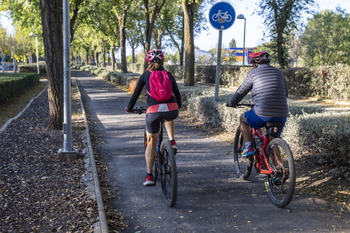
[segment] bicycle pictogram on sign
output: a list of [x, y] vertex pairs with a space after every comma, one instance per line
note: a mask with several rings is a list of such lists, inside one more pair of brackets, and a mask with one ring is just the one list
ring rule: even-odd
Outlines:
[[229, 13], [228, 15], [228, 11], [224, 12], [221, 11], [223, 10], [218, 10], [218, 13], [217, 14], [213, 14], [212, 16], [212, 20], [215, 22], [223, 23], [228, 22], [230, 22], [232, 19], [232, 17]]

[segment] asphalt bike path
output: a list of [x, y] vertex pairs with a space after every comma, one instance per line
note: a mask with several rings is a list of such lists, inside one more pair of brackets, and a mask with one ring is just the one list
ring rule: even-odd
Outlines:
[[[293, 200], [287, 207], [282, 209], [274, 206], [269, 199], [263, 181], [263, 176], [256, 174], [253, 168], [252, 174], [246, 182], [236, 177], [232, 152], [233, 145], [218, 138], [201, 129], [184, 125], [180, 120], [176, 120], [175, 130], [177, 143], [180, 151], [176, 156], [178, 175], [178, 193], [177, 202], [174, 208], [169, 208], [162, 193], [160, 182], [156, 186], [146, 187], [142, 185], [146, 174], [146, 167], [144, 157], [143, 137], [145, 120], [145, 115], [127, 114], [125, 110], [131, 95], [98, 77], [95, 77], [84, 71], [72, 71], [72, 78], [76, 79], [80, 88], [86, 112], [93, 120], [92, 132], [100, 139], [97, 148], [100, 159], [109, 164], [108, 176], [111, 187], [116, 190], [118, 195], [112, 199], [110, 204], [112, 208], [122, 212], [127, 218], [123, 221], [129, 226], [119, 230], [121, 232], [222, 232], [350, 232], [350, 214], [338, 212], [328, 210], [330, 206], [337, 210], [333, 205], [321, 199], [295, 194]], [[146, 105], [139, 100], [136, 106]]]

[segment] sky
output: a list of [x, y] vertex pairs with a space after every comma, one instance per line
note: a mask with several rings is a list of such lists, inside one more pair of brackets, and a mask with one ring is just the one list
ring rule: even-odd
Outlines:
[[[257, 3], [261, 0], [228, 0], [227, 2], [231, 4], [235, 11], [236, 15], [243, 14], [246, 19], [246, 30], [245, 47], [255, 47], [260, 44], [263, 37], [263, 33], [264, 29], [263, 24], [263, 19], [259, 16], [257, 14], [253, 14], [258, 7]], [[231, 27], [227, 30], [223, 30], [223, 34], [222, 47], [228, 47], [230, 41], [234, 38], [236, 42], [237, 47], [243, 47], [244, 27], [244, 19], [236, 19]], [[201, 49], [207, 51], [213, 48], [216, 48], [218, 43], [219, 31], [212, 27], [209, 22], [209, 31], [203, 32], [195, 40], [195, 45]], [[346, 13], [350, 13], [350, 0], [314, 0], [318, 5], [317, 12], [326, 9], [335, 10], [338, 5], [343, 9], [346, 9]], [[211, 4], [205, 12], [208, 17]], [[223, 1], [224, 0], [218, 0], [212, 4]], [[304, 17], [307, 19], [307, 16]]]
[[[218, 0], [213, 3], [224, 1], [231, 4], [235, 11], [236, 15], [243, 14], [246, 19], [246, 30], [245, 47], [255, 47], [260, 44], [263, 37], [263, 19], [253, 12], [258, 8], [257, 4], [261, 0]], [[236, 18], [233, 24], [229, 29], [223, 31], [222, 47], [228, 47], [230, 41], [235, 38], [237, 47], [243, 47], [244, 27], [244, 20]], [[211, 26], [208, 20], [208, 31], [203, 31], [200, 35], [195, 38], [195, 44], [199, 49], [207, 51], [217, 47], [218, 41], [219, 31]], [[317, 11], [326, 9], [335, 10], [338, 5], [343, 9], [345, 9], [347, 13], [350, 13], [350, 0], [314, 0], [318, 5]], [[11, 34], [13, 34], [14, 30], [9, 19], [5, 16], [4, 12], [0, 14], [1, 25]], [[212, 5], [206, 7], [205, 15], [209, 16], [209, 11]], [[305, 20], [308, 16], [304, 16]]]

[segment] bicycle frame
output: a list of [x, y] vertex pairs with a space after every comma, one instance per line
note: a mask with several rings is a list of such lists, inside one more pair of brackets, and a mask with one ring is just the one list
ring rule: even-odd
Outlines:
[[[157, 167], [159, 170], [159, 175], [162, 175], [163, 172], [161, 167], [160, 165], [162, 161], [159, 161], [162, 159], [162, 155], [160, 153], [160, 147], [163, 140], [163, 122], [160, 122], [160, 128], [157, 144], [155, 154], [155, 159], [154, 163], [158, 163], [157, 166]], [[157, 172], [156, 170], [155, 172]], [[156, 183], [156, 180], [155, 181]]]
[[[251, 128], [252, 136], [252, 141], [254, 141], [254, 139], [256, 136], [262, 139], [263, 143], [263, 145], [258, 149], [255, 148], [255, 161], [256, 167], [261, 174], [265, 174], [269, 175], [273, 173], [273, 171], [271, 167], [269, 165], [266, 156], [265, 151], [267, 146], [269, 142], [269, 139], [262, 133], [261, 129], [257, 129]], [[266, 169], [264, 169], [264, 162], [266, 166]], [[254, 142], [253, 142], [254, 144], [256, 143]]]

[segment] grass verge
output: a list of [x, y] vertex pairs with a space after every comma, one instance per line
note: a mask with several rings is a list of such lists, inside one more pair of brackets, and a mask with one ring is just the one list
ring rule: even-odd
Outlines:
[[6, 123], [8, 119], [15, 117], [27, 104], [30, 100], [40, 93], [47, 84], [46, 80], [40, 80], [40, 83], [27, 91], [25, 93], [14, 98], [5, 104], [0, 105], [0, 128]]

